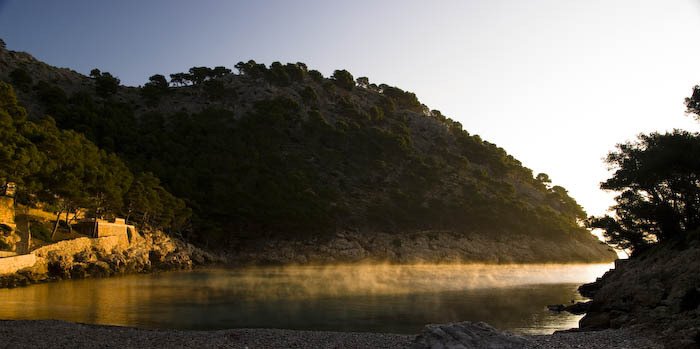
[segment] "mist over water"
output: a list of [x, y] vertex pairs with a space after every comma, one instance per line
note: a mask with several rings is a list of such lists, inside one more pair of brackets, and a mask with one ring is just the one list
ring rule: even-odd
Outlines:
[[418, 293], [439, 292], [510, 287], [525, 285], [580, 283], [590, 282], [613, 266], [609, 264], [571, 264], [567, 265], [553, 264], [513, 265], [462, 264], [434, 265], [430, 264], [414, 265], [399, 265], [384, 264], [378, 265], [295, 266], [250, 268], [238, 270], [216, 270], [211, 272], [229, 274], [232, 278], [220, 277], [203, 280], [207, 286], [216, 289], [225, 289], [236, 288], [252, 297], [259, 297], [263, 294], [269, 298], [291, 299], [329, 296], [413, 294]]
[[583, 265], [364, 265], [257, 267], [236, 269], [213, 269], [43, 284], [20, 289], [0, 290], [0, 319], [59, 319], [78, 322], [156, 328], [199, 329], [217, 329], [243, 327], [406, 333], [418, 333], [425, 324], [459, 321], [485, 321], [497, 327], [521, 333], [550, 333], [555, 330], [576, 327], [580, 316], [550, 313], [544, 305], [582, 300], [576, 291], [579, 284], [592, 281], [613, 266], [609, 264]]

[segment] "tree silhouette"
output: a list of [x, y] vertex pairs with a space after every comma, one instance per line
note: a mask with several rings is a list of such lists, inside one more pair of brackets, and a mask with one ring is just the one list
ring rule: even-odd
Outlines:
[[615, 218], [608, 216], [591, 218], [589, 222], [590, 227], [603, 229], [606, 236], [612, 244], [635, 251], [641, 250], [656, 242], [681, 237], [690, 231], [700, 228], [700, 149], [700, 135], [675, 129], [672, 133], [640, 135], [636, 142], [619, 144], [616, 151], [609, 153], [606, 161], [615, 171], [612, 177], [601, 184], [601, 189], [620, 191], [614, 206]]
[[120, 80], [107, 72], [102, 72], [96, 68], [91, 71], [90, 76], [95, 80], [95, 84], [96, 92], [99, 96], [105, 98], [116, 93], [120, 83]]

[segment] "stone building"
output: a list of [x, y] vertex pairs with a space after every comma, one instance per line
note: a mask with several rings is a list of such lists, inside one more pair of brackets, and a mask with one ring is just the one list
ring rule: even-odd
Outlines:
[[119, 237], [120, 243], [127, 245], [135, 239], [138, 238], [138, 233], [134, 225], [126, 224], [125, 219], [121, 218], [116, 218], [112, 221], [101, 219], [87, 219], [80, 222], [74, 226], [75, 230], [80, 233], [94, 238], [98, 238], [111, 236], [115, 236]]

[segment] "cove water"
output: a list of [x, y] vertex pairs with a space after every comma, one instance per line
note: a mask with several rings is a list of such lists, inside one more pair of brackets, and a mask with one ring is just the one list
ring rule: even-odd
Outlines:
[[273, 328], [313, 330], [375, 332], [418, 334], [425, 324], [464, 321], [484, 321], [498, 328], [524, 334], [549, 334], [555, 331], [577, 327], [580, 316], [564, 313], [552, 313], [545, 308], [547, 304], [563, 304], [585, 300], [576, 292], [579, 285], [593, 280], [611, 268], [612, 264], [574, 264], [492, 265], [464, 264], [460, 265], [350, 265], [328, 266], [261, 267], [226, 269], [206, 269], [38, 284], [23, 288], [0, 290], [0, 319], [57, 319], [75, 322], [153, 328], [209, 330], [235, 328]]

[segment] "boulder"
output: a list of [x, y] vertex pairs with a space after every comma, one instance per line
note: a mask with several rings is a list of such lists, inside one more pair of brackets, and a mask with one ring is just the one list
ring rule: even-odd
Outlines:
[[574, 304], [565, 307], [563, 310], [568, 312], [572, 314], [579, 315], [585, 314], [591, 306], [591, 302], [589, 301], [587, 302], [577, 302]]
[[462, 322], [457, 323], [434, 325], [427, 325], [421, 334], [417, 336], [410, 349], [422, 349], [426, 348], [435, 349], [468, 349], [472, 348], [487, 349], [499, 349], [522, 348], [529, 343], [529, 340], [523, 337], [500, 331], [483, 322], [471, 323], [473, 322]]
[[547, 305], [547, 309], [554, 312], [560, 312], [564, 311], [566, 307], [562, 304], [556, 304], [552, 305]]

